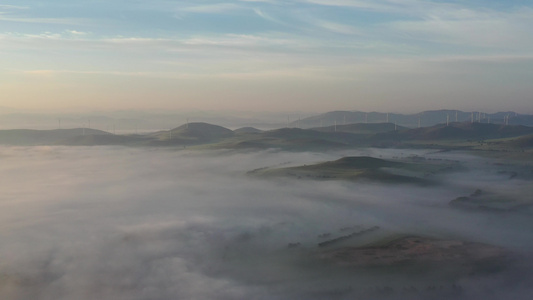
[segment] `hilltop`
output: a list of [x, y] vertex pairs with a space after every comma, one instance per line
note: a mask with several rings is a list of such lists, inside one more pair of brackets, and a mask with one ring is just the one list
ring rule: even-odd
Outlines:
[[259, 133], [263, 132], [263, 131], [253, 127], [242, 127], [235, 130], [233, 131], [236, 133]]
[[200, 144], [207, 143], [231, 137], [235, 134], [233, 131], [224, 127], [216, 125], [200, 122], [196, 122], [194, 123], [188, 123], [167, 131], [162, 131], [151, 134], [149, 136], [155, 139], [159, 142], [174, 144]]
[[428, 176], [443, 171], [449, 171], [461, 167], [457, 164], [453, 164], [448, 162], [440, 163], [436, 163], [422, 162], [418, 163], [387, 160], [365, 156], [355, 156], [353, 157], [344, 157], [337, 160], [302, 166], [279, 168], [264, 168], [251, 171], [247, 174], [263, 177], [290, 177], [300, 179], [325, 180], [347, 180], [351, 181], [364, 180], [392, 183], [410, 183], [427, 185], [433, 183]]

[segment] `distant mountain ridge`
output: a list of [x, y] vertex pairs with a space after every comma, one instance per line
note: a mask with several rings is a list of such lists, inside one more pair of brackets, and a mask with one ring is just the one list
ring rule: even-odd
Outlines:
[[234, 131], [224, 127], [206, 123], [197, 122], [182, 125], [171, 130], [143, 134], [117, 135], [108, 132], [87, 128], [44, 130], [30, 130], [26, 129], [8, 130], [0, 130], [0, 144], [22, 146], [47, 145], [81, 145], [85, 146], [100, 145], [147, 146], [179, 146], [184, 147], [195, 146], [218, 149], [267, 149], [274, 148], [295, 151], [343, 149], [354, 147], [419, 147], [424, 146], [432, 148], [439, 147], [449, 148], [455, 145], [477, 147], [487, 142], [500, 148], [530, 148], [533, 134], [533, 127], [518, 125], [508, 125], [474, 122], [450, 122], [427, 127], [409, 128], [390, 123], [362, 123], [332, 126], [309, 129], [295, 128], [283, 128], [265, 131], [259, 131], [253, 128], [246, 128]]
[[462, 122], [487, 123], [516, 125], [533, 126], [533, 115], [521, 114], [514, 112], [500, 112], [491, 114], [482, 112], [467, 112], [456, 110], [431, 110], [413, 114], [404, 114], [373, 112], [349, 111], [333, 111], [301, 119], [290, 123], [290, 127], [310, 128], [345, 125], [357, 123], [392, 123], [397, 125], [411, 128], [432, 126], [449, 122]]
[[61, 143], [69, 139], [81, 136], [98, 135], [111, 135], [111, 133], [99, 130], [87, 128], [74, 128], [70, 129], [41, 130], [23, 129], [0, 130], [0, 144], [21, 145], [45, 145]]
[[461, 123], [452, 122], [448, 124], [440, 124], [429, 127], [424, 127], [376, 134], [372, 139], [381, 140], [387, 139], [387, 137], [404, 140], [452, 140], [463, 139], [463, 140], [472, 139], [480, 140], [487, 139], [492, 139], [516, 137], [533, 134], [533, 127], [529, 127], [520, 125], [505, 125], [463, 122]]

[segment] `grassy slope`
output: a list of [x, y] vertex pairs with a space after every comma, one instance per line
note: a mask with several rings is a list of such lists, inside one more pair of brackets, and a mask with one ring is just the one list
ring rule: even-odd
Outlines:
[[364, 157], [346, 157], [335, 161], [295, 167], [267, 169], [252, 171], [251, 174], [270, 177], [290, 177], [311, 179], [318, 180], [359, 180], [363, 179], [381, 182], [396, 183], [432, 184], [432, 182], [425, 177], [430, 173], [434, 173], [446, 169], [450, 169], [449, 165], [423, 163], [409, 163], [384, 160], [376, 158], [363, 156]]

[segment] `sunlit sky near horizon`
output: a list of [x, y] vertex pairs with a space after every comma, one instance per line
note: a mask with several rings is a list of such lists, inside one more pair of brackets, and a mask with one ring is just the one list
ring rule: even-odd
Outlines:
[[533, 114], [533, 1], [507, 1], [335, 0], [295, 0], [187, 1], [137, 0], [91, 1], [69, 0], [47, 1], [7, 0], [0, 3], [0, 106], [25, 109], [61, 110], [166, 109], [170, 110], [325, 111], [341, 109], [409, 112], [440, 108], [485, 111], [512, 110]]

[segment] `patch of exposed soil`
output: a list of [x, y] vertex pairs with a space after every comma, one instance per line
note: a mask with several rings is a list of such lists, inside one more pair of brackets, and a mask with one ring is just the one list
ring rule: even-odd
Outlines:
[[416, 263], [450, 263], [463, 265], [502, 260], [508, 256], [508, 252], [503, 248], [480, 243], [469, 242], [465, 242], [457, 240], [442, 240], [412, 236], [407, 236], [396, 239], [381, 245], [375, 245], [360, 247], [346, 247], [330, 250], [320, 252], [320, 258], [333, 261], [340, 264], [355, 266], [390, 265], [409, 262]]

